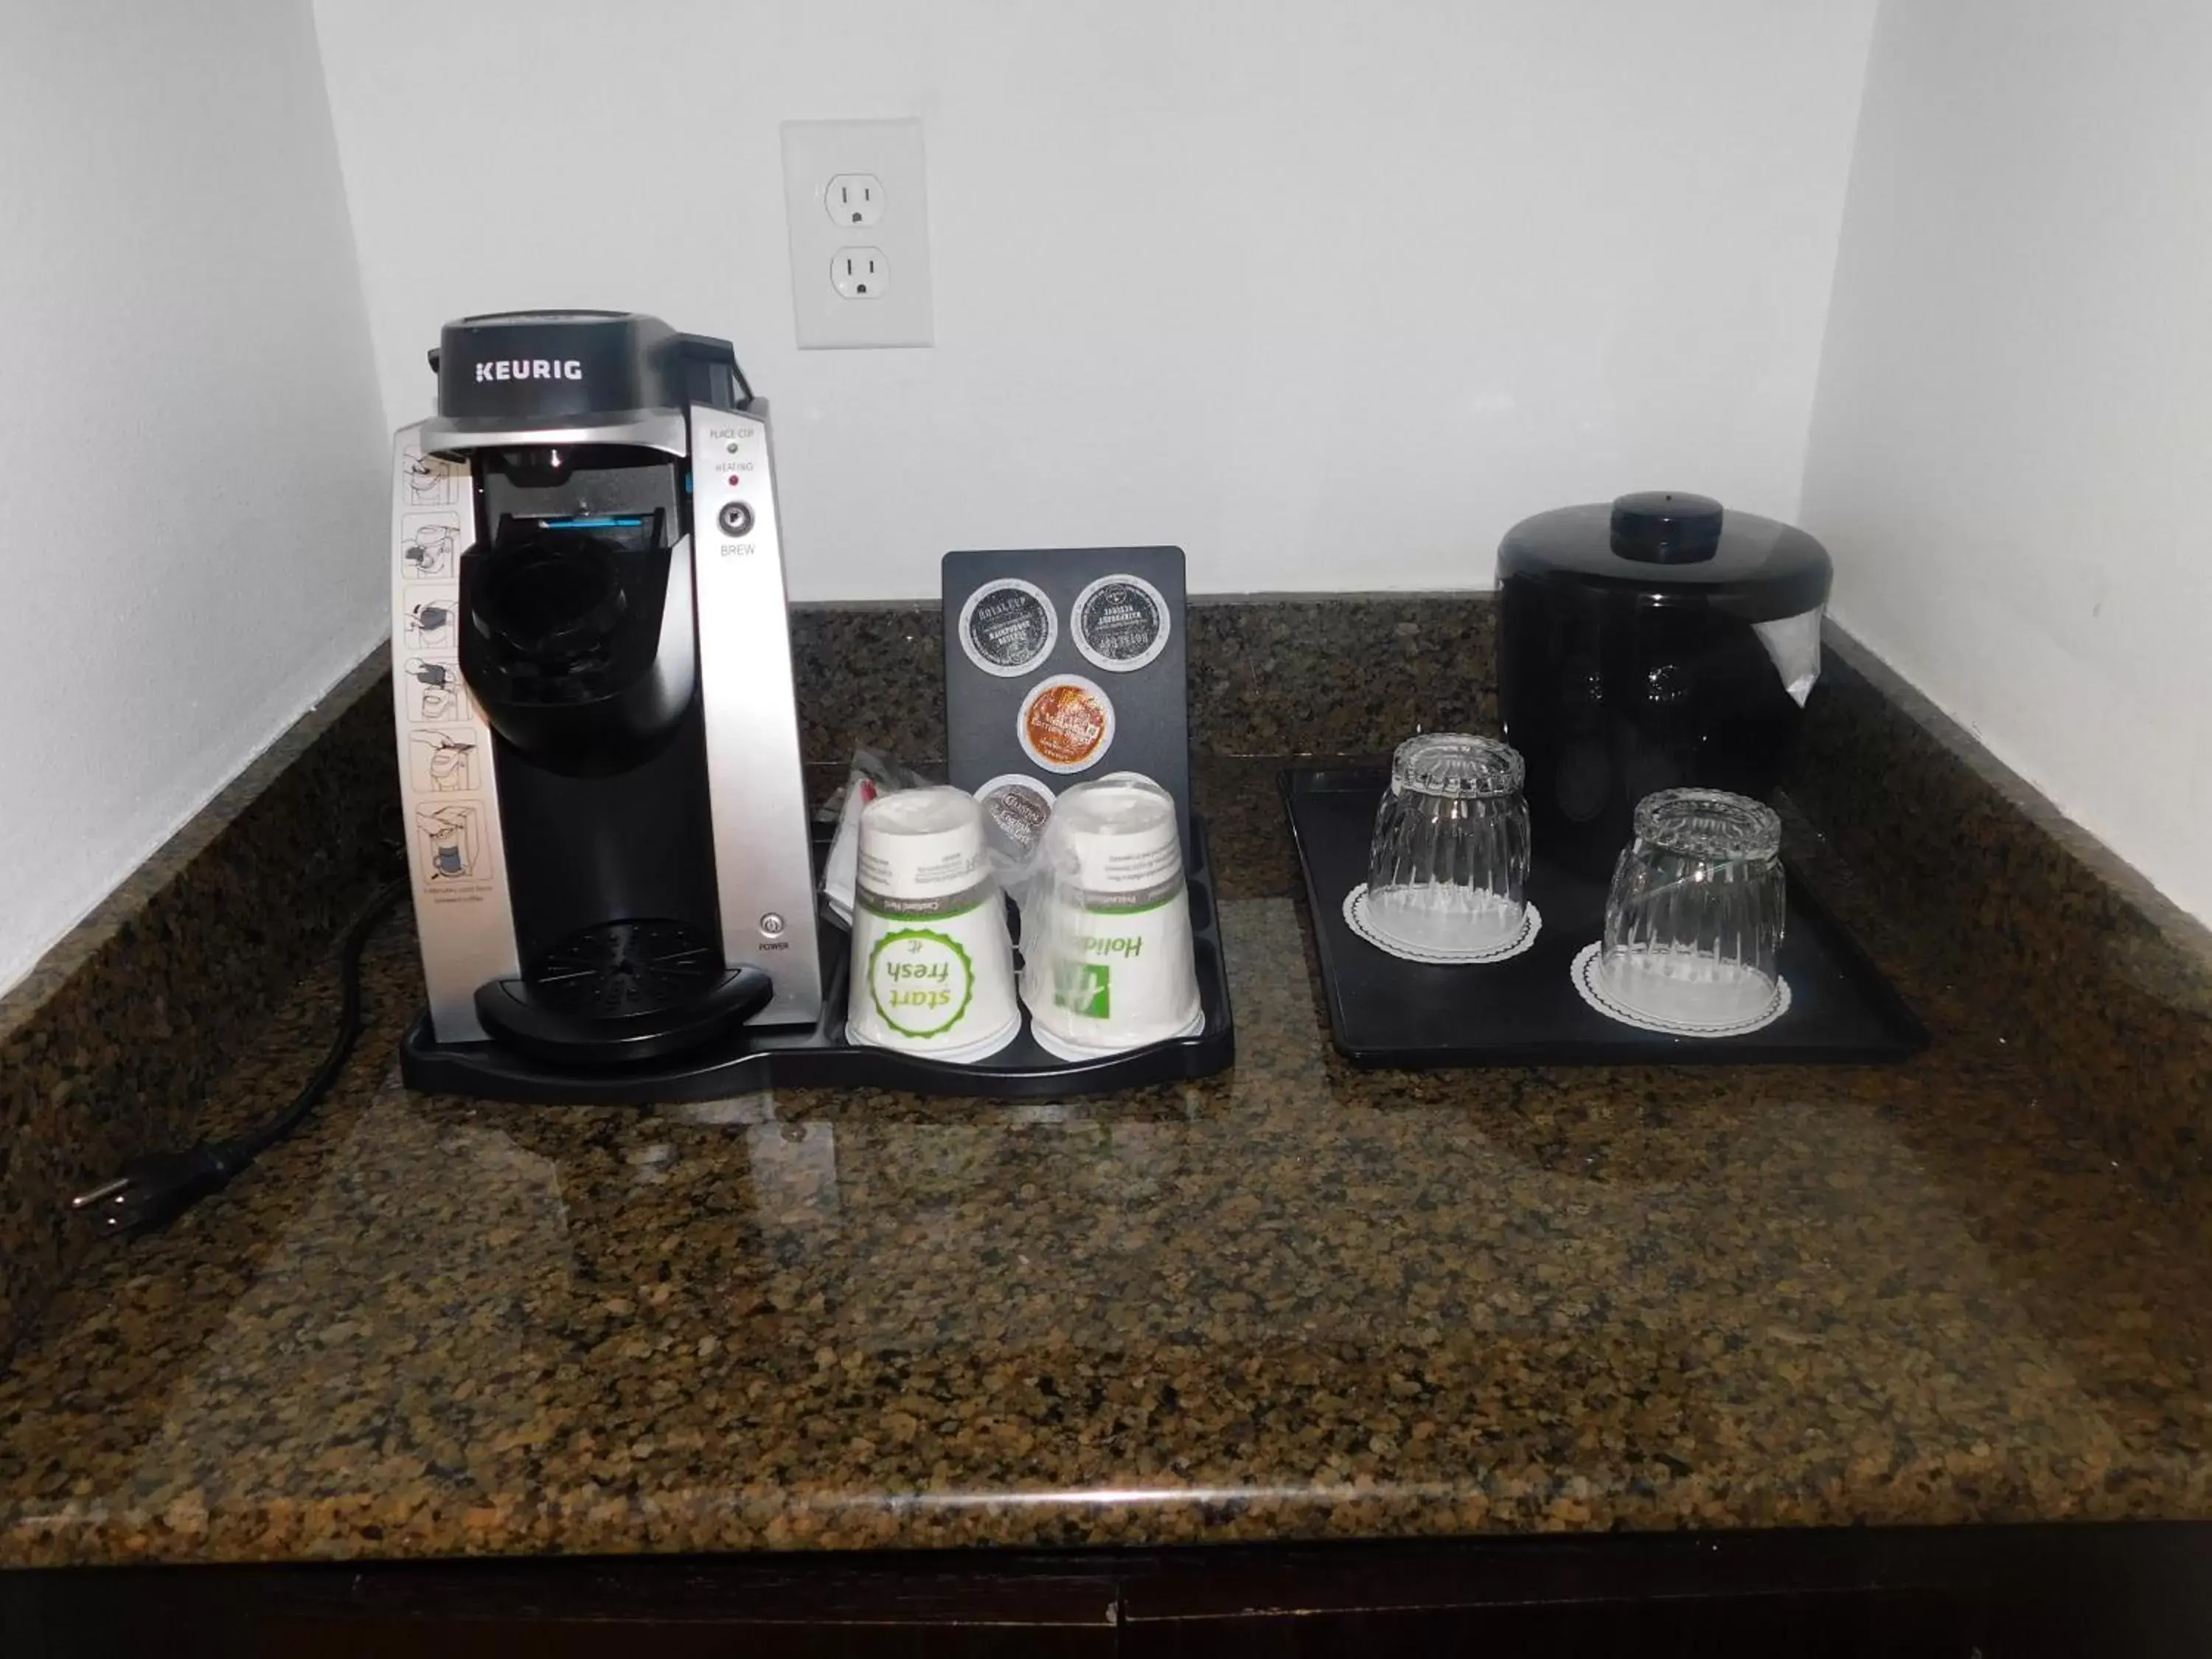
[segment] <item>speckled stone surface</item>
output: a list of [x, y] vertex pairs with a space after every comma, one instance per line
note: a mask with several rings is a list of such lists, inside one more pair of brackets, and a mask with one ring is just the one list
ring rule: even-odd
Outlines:
[[[208, 1091], [276, 994], [296, 977], [369, 888], [379, 842], [398, 838], [385, 656], [377, 652], [232, 783], [0, 1001], [0, 1354], [70, 1270], [87, 1239], [60, 1206], [137, 1152], [190, 1140]], [[1485, 595], [1201, 599], [1191, 610], [1193, 730], [1200, 747], [1225, 752], [1351, 752], [1387, 744], [1401, 723], [1478, 718], [1488, 699], [1491, 605]], [[804, 753], [810, 762], [842, 766], [862, 744], [926, 767], [945, 756], [940, 619], [934, 603], [798, 606], [791, 627]]]
[[793, 675], [799, 714], [802, 752], [809, 762], [847, 762], [857, 747], [867, 746], [913, 763], [944, 759], [946, 749], [940, 612], [934, 603], [889, 602], [798, 606], [791, 613]]
[[[1200, 753], [1252, 756], [1364, 753], [1389, 747], [1417, 723], [1423, 729], [1495, 729], [1494, 605], [1488, 593], [1194, 597], [1188, 610], [1190, 710], [1194, 747]], [[803, 749], [811, 761], [842, 761], [863, 743], [916, 763], [945, 756], [941, 616], [933, 602], [800, 606], [793, 612], [794, 668], [800, 701]]]
[[1494, 659], [1496, 606], [1488, 593], [1247, 596], [1194, 601], [1190, 615], [1193, 745], [1201, 753], [1251, 756], [1346, 755], [1384, 751], [1416, 730], [1497, 731]]
[[252, 1035], [269, 1002], [284, 994], [372, 888], [379, 835], [397, 836], [382, 815], [396, 796], [389, 703], [380, 654], [356, 670], [210, 802], [0, 1000], [0, 1354], [80, 1257], [89, 1238], [63, 1211], [67, 1196], [112, 1175], [125, 1157], [173, 1141]]
[[1808, 719], [1790, 792], [1852, 866], [1879, 874], [1887, 908], [1913, 913], [1926, 924], [1925, 975], [1960, 989], [2033, 1065], [2039, 1101], [2097, 1141], [2184, 1211], [2212, 1223], [2212, 937], [2098, 842], [2070, 822], [1873, 655], [1832, 629], [1825, 672]]
[[[421, 991], [404, 922], [373, 949], [364, 1046], [311, 1128], [164, 1237], [99, 1251], [50, 1306], [0, 1382], [0, 1565], [1399, 1535], [1538, 1529], [2212, 1516], [2212, 1260], [2203, 1232], [2212, 946], [1850, 641], [1836, 636], [1784, 816], [1794, 854], [1934, 1028], [1929, 1052], [1901, 1067], [1356, 1073], [1329, 1053], [1273, 763], [1224, 751], [1373, 754], [1415, 726], [1490, 725], [1491, 606], [1481, 596], [1203, 603], [1192, 611], [1194, 708], [1240, 1030], [1237, 1070], [1193, 1085], [1048, 1106], [798, 1092], [670, 1112], [533, 1110], [410, 1096], [391, 1082], [391, 1050]], [[74, 1018], [80, 1057], [40, 1083], [59, 1119], [41, 1118], [20, 1063], [4, 1073], [20, 1121], [141, 1145], [135, 1100], [182, 1132], [220, 1133], [281, 1103], [325, 1040], [329, 972], [301, 973], [345, 903], [258, 860], [299, 856], [256, 824], [346, 822], [357, 854], [391, 786], [383, 703], [371, 695], [289, 772], [240, 782], [242, 799], [306, 790], [313, 811], [234, 811], [232, 833], [146, 875], [31, 993], [40, 1020], [91, 963], [119, 978]], [[943, 750], [934, 606], [802, 610], [793, 618], [808, 757], [833, 763], [864, 740], [926, 762]], [[142, 1051], [108, 1036], [139, 983], [209, 1014]], [[260, 970], [228, 1016], [206, 1000], [222, 951]], [[181, 914], [167, 959], [112, 955], [115, 939]], [[48, 1285], [65, 1252], [17, 1261], [0, 1232], [7, 1285]], [[159, 1086], [58, 1090], [96, 1065]], [[244, 898], [276, 890], [304, 915], [273, 917]]]
[[[667, 1113], [505, 1108], [406, 1094], [390, 1085], [390, 1049], [420, 990], [403, 925], [373, 953], [369, 1041], [312, 1127], [166, 1237], [106, 1251], [57, 1301], [0, 1387], [0, 1563], [57, 1563], [1428, 1535], [1482, 1531], [2212, 1516], [2212, 1267], [2191, 1222], [2042, 1100], [2046, 1061], [1989, 1024], [1936, 925], [1877, 900], [1887, 888], [1793, 804], [1792, 833], [1837, 910], [1881, 952], [1936, 1029], [1932, 1048], [1900, 1068], [1556, 1070], [1358, 1074], [1329, 1053], [1269, 763], [1210, 760], [1198, 775], [1223, 879], [1240, 1063], [1223, 1078], [1094, 1101], [1013, 1106], [870, 1093], [787, 1093]], [[240, 1120], [281, 1097], [321, 1036], [329, 987], [310, 979], [220, 1096]]]

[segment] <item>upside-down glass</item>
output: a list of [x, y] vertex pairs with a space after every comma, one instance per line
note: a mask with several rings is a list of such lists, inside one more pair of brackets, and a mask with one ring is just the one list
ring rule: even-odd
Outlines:
[[1439, 732], [1419, 735], [1401, 744], [1394, 756], [1391, 782], [1379, 810], [1370, 847], [1366, 911], [1370, 924], [1386, 938], [1415, 949], [1452, 952], [1480, 951], [1510, 944], [1522, 930], [1531, 845], [1528, 811], [1522, 794], [1523, 767], [1520, 754], [1502, 741], [1468, 734]]
[[1632, 1011], [1668, 1023], [1715, 1026], [1755, 1018], [1772, 1006], [1777, 988], [1777, 958], [1784, 933], [1785, 881], [1779, 857], [1780, 822], [1771, 809], [1749, 798], [1711, 789], [1684, 787], [1647, 794], [1633, 811], [1634, 837], [1616, 864], [1607, 904], [1599, 979], [1607, 994]]

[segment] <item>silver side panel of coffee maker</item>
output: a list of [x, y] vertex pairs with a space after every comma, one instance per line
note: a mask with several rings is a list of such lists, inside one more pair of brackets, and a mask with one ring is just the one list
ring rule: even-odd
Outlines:
[[822, 1008], [822, 977], [784, 577], [765, 405], [747, 415], [696, 405], [689, 410], [693, 489], [694, 568], [712, 823], [725, 960], [732, 966], [756, 964], [774, 981], [775, 997], [751, 1024], [811, 1024]]
[[393, 477], [392, 649], [399, 772], [413, 898], [433, 1028], [441, 1043], [483, 1038], [473, 1001], [478, 985], [519, 972], [489, 728], [459, 673], [458, 652], [459, 558], [474, 544], [475, 514], [468, 463], [424, 452], [420, 425], [396, 434]]

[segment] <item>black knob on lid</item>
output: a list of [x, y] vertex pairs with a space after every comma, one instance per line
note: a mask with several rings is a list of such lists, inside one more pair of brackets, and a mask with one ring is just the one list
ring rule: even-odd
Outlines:
[[1623, 557], [1645, 562], [1663, 563], [1692, 562], [1711, 557], [1718, 545], [1724, 513], [1718, 501], [1693, 494], [1652, 491], [1623, 495], [1613, 502], [1610, 519], [1610, 541], [1613, 550]]

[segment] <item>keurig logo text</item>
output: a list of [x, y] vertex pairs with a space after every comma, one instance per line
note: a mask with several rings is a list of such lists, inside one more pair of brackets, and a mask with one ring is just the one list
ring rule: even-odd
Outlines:
[[479, 383], [500, 380], [580, 380], [582, 377], [580, 360], [495, 360], [475, 364], [475, 379]]

